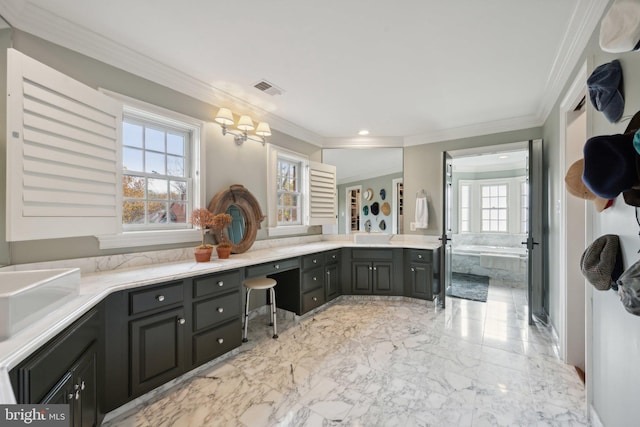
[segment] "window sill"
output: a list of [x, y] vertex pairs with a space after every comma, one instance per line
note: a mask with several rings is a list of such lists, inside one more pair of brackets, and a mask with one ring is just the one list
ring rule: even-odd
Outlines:
[[306, 234], [308, 230], [309, 226], [301, 225], [297, 225], [295, 226], [291, 226], [271, 227], [267, 230], [269, 236], [282, 236], [293, 235]]
[[99, 242], [100, 249], [107, 249], [124, 248], [148, 246], [197, 242], [201, 241], [201, 231], [193, 229], [182, 229], [180, 230], [168, 230], [138, 231], [124, 232], [119, 234], [96, 236]]

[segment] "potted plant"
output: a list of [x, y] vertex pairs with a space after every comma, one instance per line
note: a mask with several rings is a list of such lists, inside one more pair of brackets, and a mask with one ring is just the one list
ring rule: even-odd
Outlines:
[[214, 216], [208, 209], [200, 208], [192, 211], [190, 219], [190, 223], [195, 227], [201, 229], [201, 234], [202, 238], [201, 245], [195, 248], [194, 252], [195, 258], [197, 262], [209, 262], [212, 254], [213, 246], [205, 243], [206, 228], [212, 225]]
[[219, 242], [216, 246], [216, 250], [218, 255], [218, 258], [223, 259], [229, 258], [231, 251], [231, 244], [228, 240], [225, 230], [232, 223], [232, 219], [231, 215], [225, 213], [221, 213], [214, 216], [212, 222], [211, 226], [216, 232], [216, 236]]

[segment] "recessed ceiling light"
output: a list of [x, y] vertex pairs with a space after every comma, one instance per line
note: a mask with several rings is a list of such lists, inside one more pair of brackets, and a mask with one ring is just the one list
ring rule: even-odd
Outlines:
[[358, 132], [358, 135], [363, 136], [365, 136], [369, 134], [369, 131], [363, 129]]
[[505, 159], [509, 157], [508, 155], [501, 155], [497, 157], [500, 159]]

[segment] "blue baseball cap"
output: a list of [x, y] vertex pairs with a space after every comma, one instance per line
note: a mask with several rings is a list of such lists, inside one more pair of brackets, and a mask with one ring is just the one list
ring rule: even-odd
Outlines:
[[587, 81], [590, 100], [595, 109], [602, 112], [610, 123], [614, 123], [620, 120], [622, 116], [624, 108], [624, 99], [622, 93], [622, 86], [623, 78], [621, 66], [619, 60], [613, 60], [612, 62], [600, 65], [593, 72]]

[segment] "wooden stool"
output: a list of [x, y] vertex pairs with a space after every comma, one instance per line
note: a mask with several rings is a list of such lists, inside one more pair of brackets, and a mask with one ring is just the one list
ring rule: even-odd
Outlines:
[[273, 337], [274, 339], [278, 338], [277, 332], [276, 315], [276, 307], [275, 292], [274, 288], [277, 283], [275, 279], [269, 278], [251, 278], [253, 279], [248, 279], [243, 282], [243, 286], [247, 289], [245, 305], [245, 316], [242, 342], [248, 342], [247, 335], [249, 308], [249, 299], [251, 290], [256, 289], [269, 289], [271, 304], [271, 309], [270, 313], [271, 323], [269, 324], [273, 326]]

